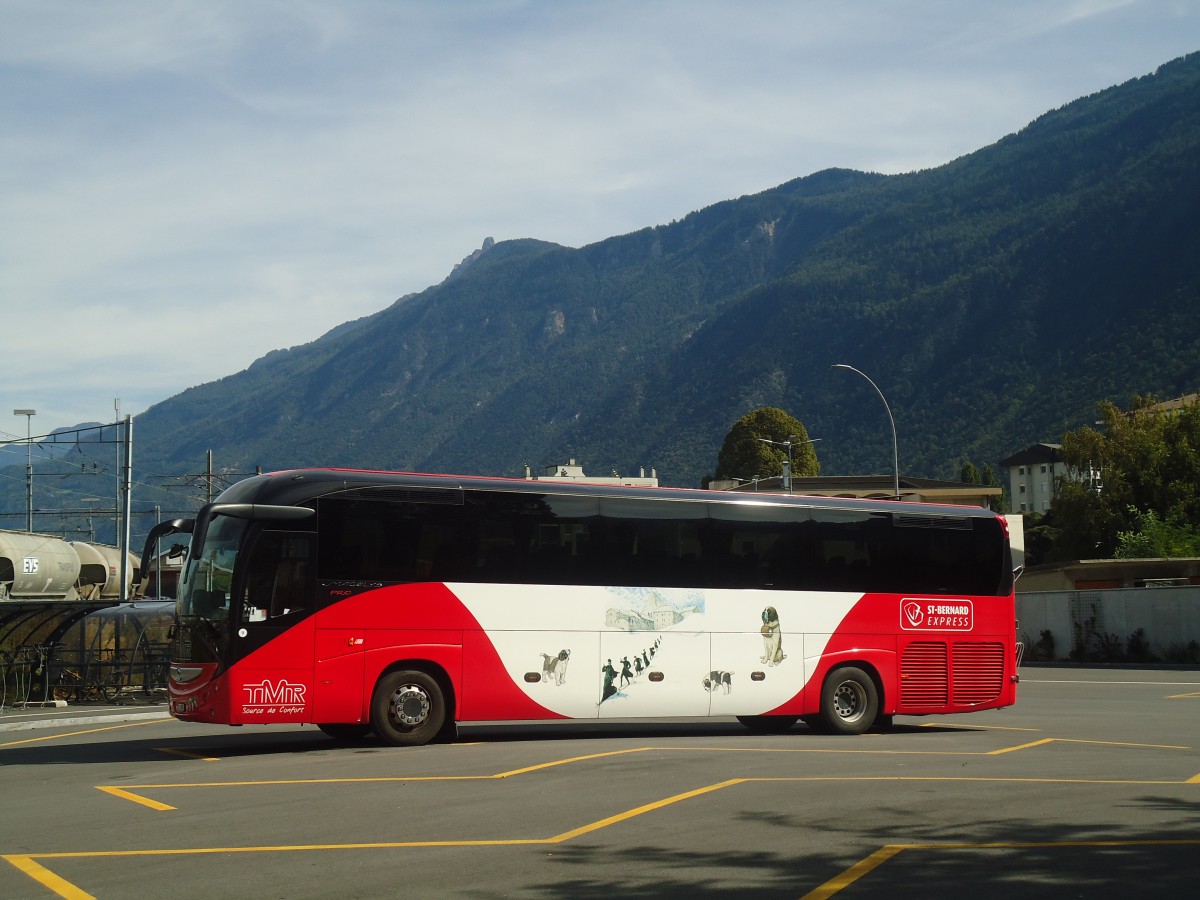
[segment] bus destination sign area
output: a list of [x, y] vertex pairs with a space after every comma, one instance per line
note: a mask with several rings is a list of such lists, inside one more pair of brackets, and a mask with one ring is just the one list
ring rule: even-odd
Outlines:
[[945, 598], [931, 599], [906, 598], [901, 601], [901, 629], [908, 631], [971, 631], [973, 627], [973, 602], [966, 599], [949, 599]]

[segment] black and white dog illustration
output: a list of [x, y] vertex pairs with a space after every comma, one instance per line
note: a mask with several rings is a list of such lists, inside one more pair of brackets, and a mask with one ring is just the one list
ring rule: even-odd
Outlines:
[[555, 684], [560, 685], [565, 684], [565, 678], [571, 650], [563, 649], [557, 655], [541, 654], [543, 658], [542, 675], [541, 681], [548, 681], [553, 680]]
[[760, 630], [763, 641], [763, 654], [759, 660], [769, 666], [779, 665], [786, 657], [782, 650], [781, 637], [781, 628], [776, 608], [769, 606], [763, 610], [761, 617], [762, 623]]
[[703, 680], [703, 686], [710, 694], [720, 689], [726, 694], [730, 694], [732, 687], [732, 672], [724, 671], [711, 671]]

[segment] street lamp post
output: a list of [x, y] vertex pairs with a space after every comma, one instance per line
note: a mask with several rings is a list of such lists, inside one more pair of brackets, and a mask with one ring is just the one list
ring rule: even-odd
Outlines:
[[31, 428], [31, 417], [36, 414], [36, 409], [14, 409], [12, 413], [16, 416], [23, 415], [27, 417], [27, 467], [26, 471], [27, 491], [27, 532], [32, 534], [33, 514], [33, 480], [32, 457]]
[[797, 441], [795, 435], [789, 435], [788, 440], [780, 442], [761, 438], [757, 438], [758, 441], [775, 446], [782, 446], [786, 448], [787, 458], [782, 480], [782, 486], [785, 492], [790, 493], [792, 486], [792, 468], [793, 464], [792, 447], [796, 444], [810, 444], [819, 441], [820, 438]]
[[852, 366], [845, 364], [834, 364], [832, 368], [849, 370], [861, 376], [873, 387], [883, 403], [888, 416], [892, 431], [893, 445], [894, 491], [894, 500], [900, 500], [898, 453], [898, 444], [896, 428], [893, 416], [884, 394], [870, 377], [863, 372]]

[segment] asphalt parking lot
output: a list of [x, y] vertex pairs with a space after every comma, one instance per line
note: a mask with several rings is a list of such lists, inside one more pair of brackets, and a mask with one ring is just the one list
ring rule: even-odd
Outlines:
[[813, 898], [1191, 896], [1200, 872], [1200, 671], [1026, 668], [1015, 708], [936, 720], [900, 717], [891, 732], [849, 738], [814, 735], [800, 725], [785, 735], [754, 735], [732, 720], [463, 726], [457, 743], [414, 748], [335, 744], [314, 728], [236, 729], [179, 724], [143, 708], [137, 715], [62, 713], [39, 728], [17, 727], [0, 715], [0, 895], [7, 898], [162, 897], [614, 897], [727, 896]]

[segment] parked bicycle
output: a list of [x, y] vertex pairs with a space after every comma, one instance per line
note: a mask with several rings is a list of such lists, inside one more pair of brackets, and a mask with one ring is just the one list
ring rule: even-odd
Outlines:
[[51, 677], [51, 695], [53, 699], [80, 702], [88, 700], [103, 699], [110, 702], [116, 699], [125, 687], [128, 663], [120, 654], [97, 652], [84, 657], [82, 664], [76, 661], [50, 663]]
[[0, 709], [21, 705], [28, 702], [32, 681], [36, 648], [25, 646], [20, 646], [14, 649], [0, 651]]

